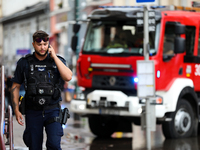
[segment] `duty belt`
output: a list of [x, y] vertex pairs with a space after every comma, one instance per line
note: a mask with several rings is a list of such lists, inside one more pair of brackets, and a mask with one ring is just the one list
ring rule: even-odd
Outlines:
[[26, 107], [27, 109], [39, 111], [40, 110], [47, 110], [55, 108], [59, 108], [60, 107], [59, 103], [57, 103], [55, 104], [43, 106], [38, 106], [32, 105], [34, 106], [27, 105]]

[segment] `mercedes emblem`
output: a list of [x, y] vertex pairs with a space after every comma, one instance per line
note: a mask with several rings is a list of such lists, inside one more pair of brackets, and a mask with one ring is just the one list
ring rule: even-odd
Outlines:
[[111, 76], [109, 80], [109, 82], [111, 86], [115, 85], [116, 81], [116, 78], [113, 76]]

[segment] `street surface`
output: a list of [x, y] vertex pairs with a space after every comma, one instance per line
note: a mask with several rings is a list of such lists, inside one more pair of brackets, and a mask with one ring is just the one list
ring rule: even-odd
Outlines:
[[[87, 121], [87, 118], [82, 118], [78, 121], [73, 121], [73, 114], [71, 114], [71, 118], [68, 121], [64, 129], [64, 135], [62, 138], [61, 145], [63, 150], [146, 150], [146, 143], [145, 132], [141, 130], [141, 126], [135, 126], [133, 123], [133, 133], [125, 133], [117, 132], [113, 134], [111, 138], [101, 139], [103, 138], [97, 138], [90, 132]], [[152, 132], [151, 137], [151, 142], [152, 150], [198, 150], [200, 146], [198, 141], [200, 137], [196, 137], [185, 139], [181, 139], [165, 140], [161, 129], [161, 125], [157, 125], [156, 132]], [[22, 138], [24, 127], [19, 125], [16, 121], [15, 116], [13, 117], [14, 135], [14, 146], [15, 150], [28, 150], [23, 142]], [[46, 136], [43, 143], [44, 150], [45, 148], [45, 144]], [[65, 106], [69, 107], [66, 102]]]

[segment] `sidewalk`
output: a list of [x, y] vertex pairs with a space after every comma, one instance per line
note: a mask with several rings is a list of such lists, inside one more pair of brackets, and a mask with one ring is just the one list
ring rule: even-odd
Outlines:
[[13, 138], [14, 144], [14, 149], [21, 150], [28, 150], [28, 147], [27, 149], [24, 143], [23, 140], [22, 136], [23, 138], [23, 132], [25, 128], [25, 126], [22, 126], [17, 123], [15, 116], [13, 116], [13, 134], [14, 140]]

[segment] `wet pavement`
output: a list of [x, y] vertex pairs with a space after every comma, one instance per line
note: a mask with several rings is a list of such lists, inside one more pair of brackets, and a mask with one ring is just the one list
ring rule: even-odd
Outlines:
[[[98, 138], [93, 135], [90, 131], [89, 126], [88, 128], [87, 118], [82, 118], [78, 121], [74, 121], [72, 113], [70, 118], [67, 123], [64, 127], [64, 135], [61, 141], [61, 146], [63, 150], [146, 150], [146, 144], [145, 131], [141, 130], [141, 126], [135, 126], [134, 123], [132, 127], [133, 129], [133, 133], [129, 133], [115, 132], [111, 138]], [[166, 140], [162, 133], [161, 125], [157, 125], [156, 132], [151, 132], [151, 142], [152, 150], [196, 150], [200, 149], [199, 140], [200, 142], [200, 137], [196, 137], [185, 139], [168, 139]], [[15, 150], [28, 150], [23, 142], [22, 138], [24, 127], [19, 125], [16, 120], [14, 115], [13, 121], [14, 131], [13, 130], [14, 138], [14, 146]], [[45, 149], [45, 143], [46, 137], [44, 137], [43, 148]], [[68, 107], [68, 104], [64, 105]]]

